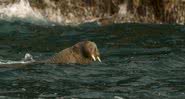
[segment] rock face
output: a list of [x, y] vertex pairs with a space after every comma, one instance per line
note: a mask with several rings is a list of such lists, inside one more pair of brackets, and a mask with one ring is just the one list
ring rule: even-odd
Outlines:
[[[132, 22], [133, 23], [171, 23], [184, 24], [185, 22], [185, 11], [184, 13], [185, 5], [185, 0], [1, 0], [0, 3], [0, 17], [5, 17], [5, 18], [10, 15], [11, 16], [15, 17], [20, 15], [22, 14], [16, 15], [18, 14], [11, 14], [16, 8], [16, 12], [24, 12], [26, 16], [27, 15], [26, 11], [28, 11], [28, 14], [31, 14], [31, 16], [43, 19], [43, 18], [49, 21], [58, 23], [63, 24], [78, 24], [86, 22], [98, 21], [104, 19], [108, 17], [111, 17], [111, 22], [118, 23]], [[3, 13], [8, 13], [7, 15]], [[15, 7], [17, 6], [18, 8]]]
[[65, 49], [61, 51], [55, 55], [48, 59], [44, 61], [41, 62], [47, 63], [62, 64], [78, 63], [76, 64], [88, 64], [94, 61], [99, 60], [97, 61], [101, 62], [100, 58], [100, 54], [98, 49], [95, 43], [90, 41], [82, 41], [84, 42], [80, 42], [76, 44], [71, 47]]

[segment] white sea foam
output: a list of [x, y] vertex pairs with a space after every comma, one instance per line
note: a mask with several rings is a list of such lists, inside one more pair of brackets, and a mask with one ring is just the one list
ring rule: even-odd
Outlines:
[[[72, 14], [68, 15], [70, 17], [66, 17], [61, 14], [61, 10], [58, 8], [57, 10], [52, 8], [53, 6], [55, 7], [56, 5], [52, 2], [49, 0], [44, 0], [47, 5], [51, 7], [49, 7], [41, 10], [31, 7], [29, 1], [27, 0], [19, 0], [21, 1], [12, 4], [4, 5], [0, 5], [0, 19], [6, 20], [10, 21], [20, 19], [22, 20], [31, 22], [36, 23], [41, 22], [46, 23], [51, 22], [63, 24], [67, 24], [75, 22], [75, 18]], [[48, 5], [49, 4], [51, 5]], [[71, 20], [72, 19], [74, 20]]]
[[1, 60], [0, 58], [0, 64], [23, 64], [30, 63], [30, 61], [21, 61], [23, 60], [19, 61], [6, 60]]
[[[48, 24], [49, 22], [54, 23], [56, 23], [64, 25], [69, 25], [67, 24], [74, 25], [79, 24], [83, 22], [89, 22], [97, 20], [97, 19], [92, 17], [90, 18], [86, 18], [84, 17], [80, 19], [80, 18], [76, 16], [72, 13], [66, 13], [68, 14], [62, 13], [60, 12], [62, 12], [60, 8], [57, 8], [54, 2], [49, 0], [43, 0], [47, 7], [43, 9], [33, 8], [35, 7], [30, 6], [30, 4], [28, 0], [21, 0], [12, 4], [4, 5], [0, 5], [0, 19], [6, 20], [10, 21], [19, 19], [24, 21], [28, 21], [34, 23]], [[66, 5], [70, 5], [70, 2], [69, 4]]]
[[37, 20], [44, 22], [46, 22], [46, 20], [42, 14], [37, 10], [36, 9], [34, 10], [30, 5], [28, 0], [20, 0], [20, 1], [13, 4], [4, 5], [0, 5], [0, 18], [3, 19], [8, 20], [10, 21], [18, 18], [23, 19], [25, 19], [31, 21], [39, 21]]
[[0, 59], [0, 65], [3, 64], [24, 64], [28, 63], [35, 62], [35, 61], [32, 56], [31, 54], [27, 53], [26, 53], [24, 58], [23, 59], [19, 61], [5, 60]]

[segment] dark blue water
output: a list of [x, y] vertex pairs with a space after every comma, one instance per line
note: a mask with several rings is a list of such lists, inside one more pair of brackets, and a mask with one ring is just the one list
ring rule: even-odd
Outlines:
[[91, 40], [96, 42], [101, 54], [102, 63], [94, 63], [87, 65], [81, 65], [71, 64], [67, 65], [47, 64], [42, 64], [23, 66], [0, 67], [0, 98], [12, 99], [17, 98], [25, 99], [30, 98], [48, 99], [73, 98], [82, 98], [125, 99], [181, 99], [185, 98], [185, 26], [171, 25], [140, 24], [116, 24], [102, 27], [95, 24], [86, 24], [74, 27], [70, 26], [64, 26], [36, 25], [19, 21], [15, 22], [0, 21], [0, 59], [5, 60], [21, 60], [24, 56], [24, 54], [28, 52], [32, 54], [36, 60], [45, 59], [57, 52], [65, 48], [69, 47], [78, 42], [84, 40]]

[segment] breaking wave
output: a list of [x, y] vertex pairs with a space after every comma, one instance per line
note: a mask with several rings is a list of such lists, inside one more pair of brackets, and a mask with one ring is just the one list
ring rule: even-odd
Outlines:
[[[7, 5], [4, 4], [0, 5], [0, 19], [3, 20], [12, 21], [19, 20], [29, 22], [36, 24], [42, 24], [55, 23], [64, 25], [68, 25], [68, 24], [72, 25], [79, 24], [83, 22], [91, 22], [97, 20], [96, 18], [83, 19], [83, 17], [80, 21], [79, 18], [74, 16], [72, 13], [68, 13], [67, 15], [63, 15], [61, 12], [61, 9], [56, 7], [55, 3], [49, 0], [43, 0], [43, 2], [50, 6], [44, 9], [39, 9], [31, 6], [29, 1], [27, 0], [21, 0], [19, 1], [14, 3], [10, 3]], [[51, 7], [55, 6], [54, 7], [54, 8]]]
[[35, 9], [33, 9], [30, 5], [28, 0], [20, 0], [20, 1], [13, 4], [4, 5], [0, 5], [0, 19], [6, 20], [8, 21], [12, 21], [20, 19], [22, 20], [23, 19], [24, 21], [28, 21], [33, 23], [37, 21], [37, 22], [46, 23], [47, 23], [47, 21], [41, 13]]

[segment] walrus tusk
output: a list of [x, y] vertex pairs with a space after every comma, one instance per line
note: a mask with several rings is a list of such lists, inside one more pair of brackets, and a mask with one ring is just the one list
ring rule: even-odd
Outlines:
[[94, 61], [96, 61], [96, 59], [94, 55], [92, 54], [91, 56]]
[[98, 61], [101, 62], [102, 62], [100, 58], [101, 57], [97, 57]]

